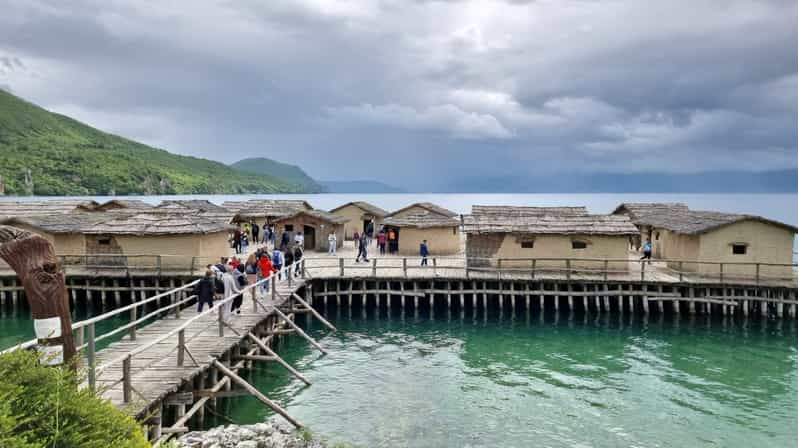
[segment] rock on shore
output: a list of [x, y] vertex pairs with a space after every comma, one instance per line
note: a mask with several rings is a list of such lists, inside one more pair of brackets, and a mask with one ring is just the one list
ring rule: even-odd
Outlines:
[[273, 422], [244, 426], [234, 425], [222, 426], [205, 431], [196, 431], [185, 434], [177, 442], [176, 447], [181, 448], [327, 448], [324, 443], [317, 441], [304, 441], [293, 428]]

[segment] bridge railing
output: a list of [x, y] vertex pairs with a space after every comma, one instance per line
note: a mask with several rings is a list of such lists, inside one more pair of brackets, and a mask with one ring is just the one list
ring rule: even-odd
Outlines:
[[[173, 313], [178, 319], [182, 309], [190, 305], [196, 296], [187, 292], [199, 282], [199, 279], [177, 288], [85, 320], [73, 323], [72, 328], [75, 339], [75, 344], [81, 356], [85, 356], [88, 386], [95, 391], [98, 375], [112, 366], [121, 364], [123, 376], [107, 387], [123, 383], [123, 394], [125, 403], [130, 401], [132, 392], [131, 379], [131, 361], [133, 357], [156, 345], [173, 338], [175, 339], [175, 347], [178, 351], [178, 366], [182, 366], [185, 359], [187, 342], [214, 325], [218, 326], [219, 335], [224, 336], [224, 307], [239, 297], [244, 297], [249, 292], [253, 303], [253, 310], [257, 311], [259, 306], [265, 311], [269, 311], [257, 298], [256, 288], [262, 288], [264, 284], [269, 283], [272, 296], [275, 299], [277, 286], [283, 283], [292, 284], [296, 275], [305, 276], [305, 260], [303, 259], [241, 289], [239, 293], [215, 302], [209, 309], [198, 314], [174, 329], [153, 341], [137, 347], [124, 355], [97, 366], [97, 343], [126, 332], [130, 340], [136, 340], [136, 329], [148, 320]], [[130, 321], [99, 335], [95, 334], [98, 324], [116, 318], [126, 312], [130, 313]], [[196, 321], [214, 313], [218, 314], [218, 320], [186, 336], [186, 329]], [[169, 296], [170, 303], [145, 314], [144, 307]], [[33, 339], [3, 351], [3, 353], [21, 349], [30, 349], [36, 347], [38, 341]]]
[[375, 257], [366, 262], [357, 262], [349, 257], [309, 257], [308, 269], [317, 275], [330, 275], [364, 277], [381, 277], [442, 276], [448, 274], [475, 278], [494, 277], [501, 278], [503, 274], [533, 278], [544, 276], [561, 276], [567, 279], [581, 277], [606, 280], [612, 277], [634, 278], [643, 281], [661, 280], [664, 274], [680, 281], [750, 281], [756, 284], [767, 281], [794, 281], [798, 275], [798, 263], [735, 262], [674, 259], [654, 259], [650, 261], [625, 258], [534, 257], [520, 258], [495, 258], [458, 256], [446, 257], [427, 257], [425, 264], [422, 257]]

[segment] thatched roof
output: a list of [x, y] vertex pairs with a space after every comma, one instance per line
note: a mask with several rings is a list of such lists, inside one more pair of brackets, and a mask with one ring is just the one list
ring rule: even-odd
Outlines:
[[507, 218], [527, 216], [558, 215], [587, 215], [588, 212], [585, 206], [571, 207], [540, 207], [520, 206], [472, 205], [472, 215], [487, 216], [494, 216], [498, 218]]
[[223, 207], [234, 212], [240, 217], [244, 219], [267, 218], [278, 218], [292, 215], [297, 212], [303, 210], [313, 210], [313, 208], [307, 201], [301, 200], [281, 200], [259, 199], [254, 199], [245, 201], [229, 201], [223, 203]]
[[683, 234], [694, 235], [704, 233], [728, 225], [745, 221], [757, 221], [787, 229], [798, 234], [798, 229], [794, 226], [755, 215], [725, 213], [712, 211], [682, 210], [648, 214], [636, 220], [636, 224], [660, 228]]
[[634, 235], [640, 232], [626, 215], [583, 215], [565, 214], [563, 215], [529, 215], [523, 216], [501, 217], [486, 215], [469, 215], [464, 218], [464, 232], [468, 234], [493, 234], [498, 233], [521, 234], [588, 235]]
[[448, 217], [455, 217], [459, 215], [452, 211], [432, 203], [428, 202], [420, 202], [418, 203], [414, 203], [395, 211], [390, 214], [390, 216], [393, 216], [412, 208], [417, 207], [427, 210], [427, 211], [441, 216]]
[[99, 211], [103, 211], [119, 209], [134, 210], [144, 210], [153, 208], [152, 205], [140, 200], [120, 199], [113, 199], [98, 205], [92, 210]]
[[41, 216], [39, 215], [65, 214], [83, 210], [92, 210], [99, 205], [96, 201], [90, 200], [46, 200], [44, 201], [0, 201], [0, 217]]
[[621, 203], [613, 212], [613, 214], [628, 214], [635, 224], [640, 224], [636, 221], [644, 217], [655, 214], [663, 214], [679, 212], [688, 210], [688, 205], [681, 203]]
[[299, 210], [290, 215], [281, 217], [275, 220], [276, 223], [294, 220], [303, 215], [318, 219], [319, 220], [327, 222], [331, 224], [343, 224], [349, 221], [349, 219], [327, 212], [320, 210]]
[[230, 211], [225, 208], [215, 204], [207, 200], [164, 200], [153, 209], [160, 210], [173, 211], [178, 212], [182, 211], [191, 212], [207, 212], [226, 213]]
[[437, 213], [427, 211], [422, 213], [417, 213], [401, 217], [395, 217], [391, 216], [384, 219], [383, 223], [387, 226], [403, 227], [426, 228], [451, 227], [456, 227], [460, 225], [460, 220], [454, 217], [443, 216]]
[[346, 207], [350, 206], [354, 206], [359, 208], [369, 215], [380, 218], [387, 216], [389, 212], [381, 208], [367, 202], [363, 201], [353, 201], [355, 202], [350, 202], [330, 210], [330, 213], [335, 213], [340, 210]]
[[222, 221], [186, 214], [148, 213], [109, 213], [87, 213], [21, 217], [0, 220], [0, 223], [7, 225], [23, 225], [35, 228], [51, 234], [98, 234], [121, 235], [162, 235], [203, 234], [227, 231], [235, 228]]

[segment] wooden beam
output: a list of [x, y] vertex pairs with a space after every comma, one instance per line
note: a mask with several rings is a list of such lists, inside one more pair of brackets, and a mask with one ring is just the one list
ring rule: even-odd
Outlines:
[[279, 356], [257, 337], [251, 333], [248, 333], [247, 335], [249, 339], [253, 341], [257, 346], [271, 357], [273, 357], [275, 361], [295, 376], [306, 384], [311, 386], [311, 382], [303, 375], [296, 370]]
[[326, 326], [333, 331], [337, 331], [337, 328], [330, 323], [326, 319], [304, 300], [300, 296], [295, 293], [292, 293], [293, 298], [305, 307], [310, 310], [310, 312]]
[[230, 369], [216, 359], [213, 360], [213, 365], [234, 382], [242, 387], [253, 395], [260, 401], [265, 404], [288, 421], [295, 427], [299, 429], [304, 426], [297, 420], [292, 417], [281, 407], [276, 403], [271, 400]]
[[274, 308], [275, 313], [276, 313], [292, 328], [310, 343], [320, 351], [324, 354], [328, 353], [321, 345], [308, 335], [298, 326], [281, 311], [277, 308]]

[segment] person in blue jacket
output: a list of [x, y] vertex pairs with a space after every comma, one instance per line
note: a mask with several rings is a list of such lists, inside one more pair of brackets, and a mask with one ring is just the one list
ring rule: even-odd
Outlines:
[[429, 248], [428, 250], [427, 240], [423, 240], [420, 246], [421, 266], [427, 266], [428, 264], [428, 260], [427, 258], [429, 254]]

